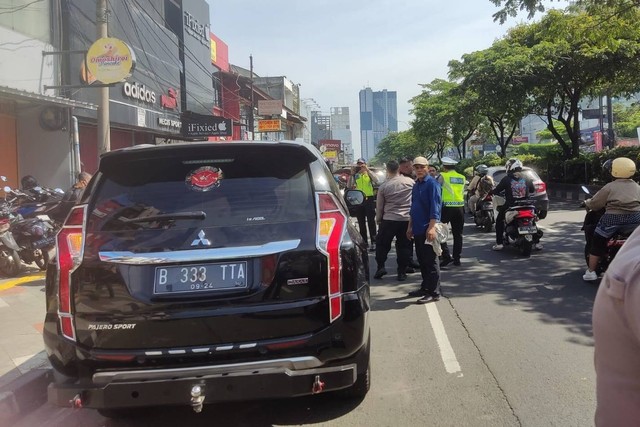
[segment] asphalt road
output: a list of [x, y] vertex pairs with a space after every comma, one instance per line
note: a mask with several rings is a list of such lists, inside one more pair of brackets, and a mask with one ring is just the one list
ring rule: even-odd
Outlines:
[[442, 274], [444, 298], [436, 304], [418, 305], [405, 294], [417, 287], [419, 274], [409, 275], [409, 282], [395, 282], [394, 258], [387, 265], [390, 275], [372, 282], [372, 389], [363, 401], [342, 401], [326, 395], [282, 401], [267, 401], [205, 406], [203, 413], [195, 414], [188, 408], [160, 408], [141, 413], [139, 417], [124, 421], [107, 420], [92, 410], [72, 410], [45, 405], [18, 422], [17, 427], [46, 426], [228, 426], [316, 425], [358, 426], [592, 426], [595, 403], [591, 312], [596, 286], [582, 283], [583, 263], [580, 223], [584, 214], [571, 203], [555, 203], [549, 217], [539, 224], [545, 229], [544, 250], [522, 259], [514, 251], [492, 252], [493, 234], [484, 234], [469, 223], [465, 228], [465, 246], [462, 266], [447, 268]]

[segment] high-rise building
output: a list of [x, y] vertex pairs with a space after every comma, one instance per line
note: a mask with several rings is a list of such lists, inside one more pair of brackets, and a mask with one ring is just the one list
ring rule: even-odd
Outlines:
[[394, 91], [383, 90], [374, 92], [368, 87], [360, 91], [359, 96], [360, 114], [361, 156], [368, 160], [375, 156], [380, 142], [389, 132], [397, 132], [398, 128], [397, 113], [397, 93]]
[[350, 128], [350, 122], [349, 107], [331, 107], [331, 129], [332, 139], [341, 141], [342, 153], [339, 154], [339, 162], [349, 164], [354, 162], [354, 155], [352, 143], [352, 136]]
[[332, 138], [331, 133], [331, 115], [324, 114], [320, 111], [311, 111], [311, 118], [310, 122], [311, 134], [311, 143], [318, 146], [318, 141]]

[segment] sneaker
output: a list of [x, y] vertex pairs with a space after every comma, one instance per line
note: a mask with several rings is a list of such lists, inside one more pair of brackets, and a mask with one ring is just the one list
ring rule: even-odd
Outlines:
[[495, 244], [497, 245], [493, 245], [492, 250], [496, 251], [500, 251], [503, 250], [504, 246], [503, 244]]
[[422, 289], [418, 289], [410, 292], [408, 292], [407, 296], [412, 297], [421, 297], [425, 296], [426, 292], [426, 290]]
[[405, 273], [398, 273], [397, 276], [397, 281], [406, 281], [407, 278], [407, 274]]
[[381, 279], [383, 276], [387, 274], [387, 272], [385, 268], [383, 267], [380, 268], [379, 267], [374, 275], [375, 280], [376, 279]]
[[439, 301], [439, 296], [425, 295], [416, 302], [418, 304], [424, 304], [428, 303], [435, 302]]
[[583, 280], [586, 281], [596, 281], [598, 278], [598, 276], [596, 272], [595, 271], [591, 271], [587, 269], [584, 275], [583, 276]]
[[461, 263], [460, 259], [454, 259], [453, 261], [453, 265], [456, 266], [460, 266], [461, 264]]
[[453, 262], [453, 260], [449, 258], [447, 259], [445, 259], [440, 262], [440, 267], [445, 267]]
[[543, 245], [539, 243], [536, 243], [533, 245], [533, 249], [539, 251], [543, 249]]

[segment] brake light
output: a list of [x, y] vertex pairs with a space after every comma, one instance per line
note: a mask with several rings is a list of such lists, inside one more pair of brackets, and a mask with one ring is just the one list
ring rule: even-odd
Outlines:
[[71, 275], [79, 265], [82, 259], [84, 236], [84, 229], [86, 214], [86, 205], [73, 207], [66, 221], [56, 238], [58, 275], [59, 279], [58, 299], [59, 305], [58, 313], [61, 329], [63, 336], [75, 341], [75, 330], [73, 320], [73, 314], [71, 304]]
[[542, 193], [546, 192], [546, 183], [542, 182], [544, 181], [539, 181], [534, 183], [536, 193]]
[[342, 237], [346, 226], [347, 218], [339, 208], [339, 204], [333, 195], [329, 193], [317, 193], [317, 202], [319, 218], [318, 225], [316, 246], [321, 252], [327, 256], [328, 276], [328, 290], [330, 317], [331, 323], [341, 316], [342, 312], [342, 290], [341, 265], [340, 248], [342, 241]]

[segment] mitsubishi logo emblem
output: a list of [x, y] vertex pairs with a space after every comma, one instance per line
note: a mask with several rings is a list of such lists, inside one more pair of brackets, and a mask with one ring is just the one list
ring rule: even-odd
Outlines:
[[191, 245], [192, 246], [197, 246], [201, 244], [202, 245], [207, 246], [211, 244], [211, 243], [206, 237], [204, 230], [201, 230], [198, 234], [198, 238], [193, 241]]

